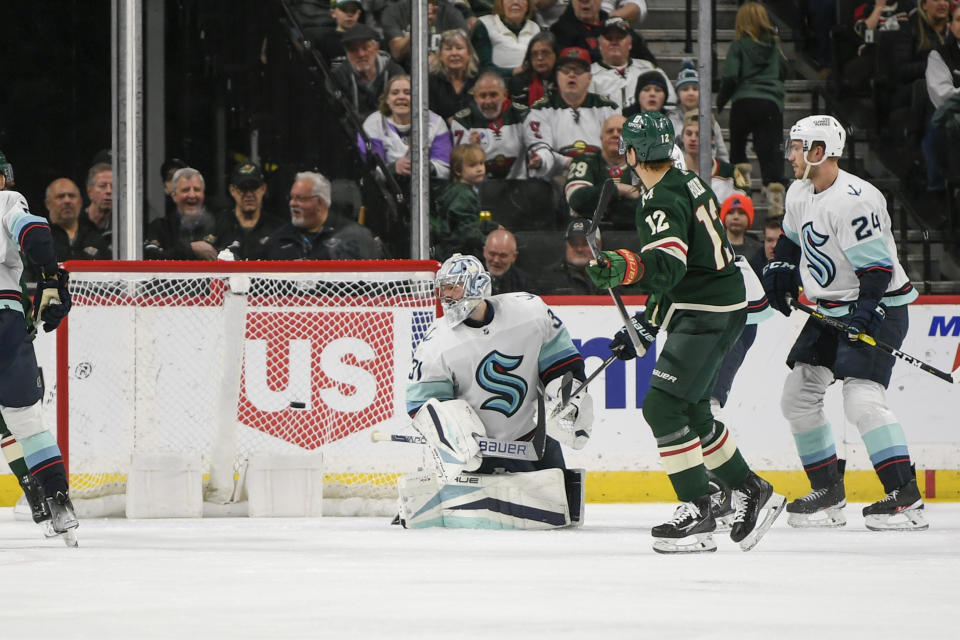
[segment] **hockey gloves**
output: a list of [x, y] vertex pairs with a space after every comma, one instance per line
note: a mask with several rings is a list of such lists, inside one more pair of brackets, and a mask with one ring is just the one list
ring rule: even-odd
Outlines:
[[641, 352], [636, 351], [626, 327], [620, 329], [611, 341], [608, 346], [611, 351], [618, 359], [626, 361], [643, 356], [653, 343], [659, 329], [646, 321], [642, 312], [637, 312], [631, 320], [634, 328], [641, 342]]
[[49, 274], [44, 273], [38, 281], [33, 303], [34, 309], [34, 319], [41, 321], [46, 332], [54, 331], [69, 312], [72, 304], [68, 288], [69, 274], [65, 269], [60, 268]]
[[801, 280], [796, 265], [790, 262], [781, 260], [775, 260], [768, 263], [762, 271], [762, 284], [770, 305], [784, 315], [789, 316], [792, 310], [787, 297], [798, 299]]
[[873, 300], [861, 299], [856, 303], [852, 316], [847, 322], [847, 337], [850, 341], [856, 343], [859, 339], [859, 335], [864, 334], [874, 337], [884, 321], [886, 314], [886, 306]]
[[[548, 435], [563, 444], [577, 450], [582, 449], [588, 441], [592, 432], [593, 414], [593, 408], [592, 397], [584, 390], [571, 397], [565, 406], [562, 402], [563, 393], [561, 378], [555, 378], [546, 385], [546, 427]], [[571, 380], [571, 386], [579, 386], [579, 382]], [[567, 394], [573, 389], [566, 389]]]
[[643, 277], [644, 266], [640, 256], [628, 250], [622, 249], [615, 251], [602, 251], [600, 259], [590, 262], [585, 269], [586, 273], [598, 288], [605, 289], [610, 289], [617, 286], [633, 284]]

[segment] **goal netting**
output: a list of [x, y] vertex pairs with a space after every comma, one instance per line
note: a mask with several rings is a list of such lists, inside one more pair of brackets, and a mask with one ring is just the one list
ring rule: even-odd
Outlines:
[[136, 262], [75, 262], [68, 264], [73, 307], [58, 336], [57, 415], [59, 436], [69, 471], [72, 496], [78, 502], [123, 496], [133, 454], [200, 453], [203, 466], [205, 500], [220, 504], [242, 501], [241, 482], [246, 461], [252, 453], [323, 452], [325, 513], [387, 513], [395, 508], [395, 478], [422, 465], [420, 447], [371, 443], [369, 429], [411, 432], [403, 397], [412, 351], [438, 311], [433, 282], [437, 263], [430, 261], [364, 261], [360, 262], [258, 262], [254, 263]]

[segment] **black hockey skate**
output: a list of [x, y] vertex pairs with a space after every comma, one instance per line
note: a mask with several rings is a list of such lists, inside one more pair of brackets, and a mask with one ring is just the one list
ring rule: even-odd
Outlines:
[[38, 524], [50, 520], [51, 516], [50, 511], [45, 500], [42, 487], [31, 474], [26, 474], [18, 479], [31, 513], [33, 521]]
[[718, 481], [710, 480], [709, 485], [711, 504], [711, 512], [716, 522], [716, 532], [729, 532], [732, 526], [734, 513], [735, 513], [732, 502], [732, 489], [722, 486]]
[[654, 551], [665, 554], [712, 552], [718, 548], [712, 537], [716, 524], [712, 514], [710, 496], [706, 495], [692, 502], [684, 502], [676, 509], [672, 518], [668, 521], [652, 528], [651, 532], [655, 540], [653, 547]]
[[927, 530], [929, 526], [924, 515], [924, 505], [915, 479], [912, 479], [904, 485], [888, 493], [886, 497], [879, 501], [864, 507], [863, 512], [866, 528], [875, 531], [900, 530]]
[[806, 495], [789, 503], [786, 508], [788, 515], [788, 525], [799, 528], [811, 528], [815, 527], [832, 528], [843, 527], [847, 522], [842, 510], [846, 505], [843, 475], [845, 468], [845, 460], [838, 460], [839, 478], [828, 486], [813, 490]]
[[730, 536], [733, 541], [739, 543], [742, 551], [749, 551], [756, 545], [783, 510], [786, 502], [784, 497], [774, 492], [772, 485], [754, 473], [750, 471], [744, 483], [733, 491], [734, 519]]
[[45, 499], [51, 515], [50, 524], [55, 534], [63, 536], [64, 541], [67, 546], [74, 547], [78, 546], [75, 530], [79, 525], [72, 503], [68, 495], [62, 491], [58, 491], [55, 496]]

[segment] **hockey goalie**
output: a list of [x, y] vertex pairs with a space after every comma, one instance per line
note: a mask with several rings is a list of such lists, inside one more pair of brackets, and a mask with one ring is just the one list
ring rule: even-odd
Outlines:
[[561, 443], [579, 450], [589, 441], [592, 425], [592, 401], [586, 389], [574, 390], [575, 381], [584, 381], [584, 362], [563, 324], [538, 296], [523, 292], [490, 296], [490, 277], [477, 257], [455, 254], [441, 265], [436, 281], [444, 312], [429, 328], [415, 352], [407, 390], [407, 408], [432, 454], [435, 469], [402, 477], [399, 482], [400, 522], [407, 528], [432, 527], [514, 529], [547, 529], [581, 524], [583, 512], [584, 470], [566, 470]]

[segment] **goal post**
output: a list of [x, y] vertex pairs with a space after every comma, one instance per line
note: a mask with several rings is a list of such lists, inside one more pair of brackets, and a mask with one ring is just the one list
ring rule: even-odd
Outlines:
[[413, 447], [373, 445], [369, 436], [370, 429], [412, 432], [405, 409], [405, 383], [413, 351], [439, 310], [434, 285], [436, 261], [291, 261], [287, 262], [75, 261], [67, 263], [73, 307], [57, 336], [57, 430], [75, 503], [116, 503], [124, 495], [133, 454], [201, 454], [205, 500], [218, 504], [241, 501], [245, 463], [251, 454], [319, 453], [323, 456], [325, 514], [386, 514], [395, 510], [395, 478], [422, 465], [422, 453]]

